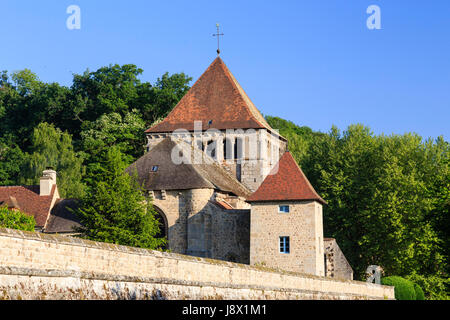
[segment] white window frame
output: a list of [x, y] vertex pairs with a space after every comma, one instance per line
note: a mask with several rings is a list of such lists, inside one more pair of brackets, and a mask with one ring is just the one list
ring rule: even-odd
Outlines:
[[283, 254], [290, 254], [290, 237], [288, 236], [280, 236], [279, 239], [279, 252]]
[[[288, 205], [279, 205], [278, 208], [278, 213], [282, 213], [287, 214], [290, 212], [290, 206]], [[282, 207], [285, 208], [287, 207], [287, 213], [286, 211], [282, 211], [281, 209]]]

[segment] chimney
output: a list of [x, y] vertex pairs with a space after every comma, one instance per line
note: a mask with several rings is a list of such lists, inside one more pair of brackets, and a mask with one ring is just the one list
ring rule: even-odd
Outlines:
[[51, 168], [47, 168], [47, 169], [43, 171], [43, 175], [40, 179], [40, 196], [47, 196], [51, 194], [52, 189], [55, 184], [56, 186], [56, 171], [55, 171]]

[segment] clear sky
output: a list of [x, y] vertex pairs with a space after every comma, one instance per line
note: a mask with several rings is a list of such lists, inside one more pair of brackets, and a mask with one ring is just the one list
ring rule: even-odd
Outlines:
[[[41, 80], [71, 86], [72, 74], [111, 64], [133, 63], [145, 70], [140, 80], [153, 82], [166, 71], [170, 73], [185, 72], [196, 80], [216, 56], [215, 26], [218, 21], [225, 35], [221, 41], [221, 57], [260, 111], [266, 115], [275, 115], [326, 133], [333, 124], [344, 130], [349, 124], [360, 123], [368, 126], [377, 134], [416, 132], [425, 137], [436, 137], [442, 134], [448, 141], [450, 133], [450, 0], [318, 0], [274, 1], [224, 0], [220, 1], [82, 0], [0, 0], [1, 27], [0, 32], [0, 70], [15, 71], [28, 68], [37, 73]], [[66, 27], [67, 7], [74, 4], [81, 8], [81, 30], [70, 30]], [[366, 11], [370, 5], [378, 5], [381, 11], [381, 29], [368, 30], [366, 21], [370, 15]]]

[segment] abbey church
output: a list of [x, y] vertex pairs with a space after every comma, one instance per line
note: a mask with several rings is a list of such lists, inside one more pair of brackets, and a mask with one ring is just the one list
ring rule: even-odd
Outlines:
[[288, 141], [268, 124], [221, 59], [217, 57], [165, 119], [146, 130], [147, 142], [146, 153], [126, 170], [130, 173], [137, 173], [138, 180], [151, 198], [160, 220], [162, 232], [168, 239], [168, 249], [176, 253], [262, 266], [296, 272], [352, 280], [353, 272], [335, 239], [323, 237], [322, 208], [327, 204], [314, 189], [288, 150]]

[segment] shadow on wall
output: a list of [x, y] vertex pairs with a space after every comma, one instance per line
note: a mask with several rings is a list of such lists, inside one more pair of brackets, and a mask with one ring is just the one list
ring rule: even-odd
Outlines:
[[191, 201], [189, 196], [184, 197], [180, 196], [178, 206], [179, 215], [173, 225], [168, 224], [167, 214], [159, 207], [155, 204], [154, 206], [161, 229], [160, 236], [166, 236], [168, 241], [165, 249], [170, 249], [171, 252], [194, 256], [221, 260], [246, 264], [249, 264], [250, 242], [250, 210], [226, 210], [209, 201], [197, 212], [193, 214], [188, 213], [193, 211], [190, 205]]

